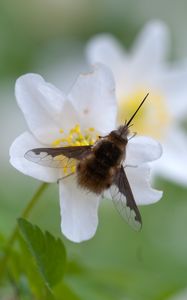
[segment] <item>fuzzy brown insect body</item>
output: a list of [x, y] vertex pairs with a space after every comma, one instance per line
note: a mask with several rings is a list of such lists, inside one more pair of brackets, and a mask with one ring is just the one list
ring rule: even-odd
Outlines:
[[[80, 187], [84, 188], [97, 194], [100, 194], [110, 187], [113, 183], [115, 177], [121, 166], [121, 162], [125, 159], [127, 140], [128, 129], [123, 126], [112, 132], [107, 136], [99, 140], [92, 148], [92, 153], [84, 158], [86, 159], [80, 160], [77, 166], [77, 181]], [[125, 131], [125, 136], [123, 137], [122, 135]]]

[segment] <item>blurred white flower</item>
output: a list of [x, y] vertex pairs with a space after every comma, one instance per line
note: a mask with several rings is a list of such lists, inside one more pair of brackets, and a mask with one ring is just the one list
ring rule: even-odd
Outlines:
[[136, 118], [134, 125], [133, 130], [141, 134], [148, 134], [160, 140], [163, 146], [163, 157], [154, 165], [156, 173], [182, 184], [187, 184], [187, 174], [186, 170], [187, 160], [187, 137], [180, 125], [181, 121], [187, 113], [187, 68], [180, 63], [169, 64], [165, 62], [169, 41], [169, 34], [166, 26], [162, 22], [154, 21], [147, 24], [138, 37], [129, 53], [121, 47], [114, 37], [106, 34], [99, 35], [94, 38], [88, 43], [87, 52], [89, 62], [93, 63], [100, 62], [110, 67], [114, 74], [117, 87], [118, 111], [118, 120], [119, 124], [128, 118], [132, 113], [139, 102], [145, 95], [148, 91], [150, 94], [149, 98]]
[[[18, 104], [23, 113], [28, 125], [29, 129], [17, 138], [13, 143], [10, 149], [10, 162], [17, 169], [25, 174], [45, 182], [55, 182], [65, 174], [67, 174], [66, 167], [56, 168], [52, 168], [31, 162], [25, 158], [25, 153], [34, 148], [60, 146], [93, 144], [96, 139], [96, 134], [105, 135], [115, 128], [117, 107], [115, 95], [114, 82], [111, 72], [102, 65], [97, 65], [92, 72], [79, 76], [68, 97], [55, 87], [44, 80], [41, 76], [34, 74], [28, 74], [21, 77], [17, 80], [15, 91]], [[98, 222], [97, 210], [101, 197], [90, 192], [89, 193], [77, 186], [75, 168], [70, 170], [75, 174], [65, 179], [59, 181], [61, 215], [62, 219], [61, 224], [62, 231], [67, 238], [75, 242], [79, 242], [91, 238], [95, 233]], [[127, 153], [126, 164], [140, 166], [136, 168], [127, 168], [127, 175], [133, 191], [137, 204], [149, 204], [157, 201], [161, 198], [162, 193], [151, 188], [149, 182], [149, 175], [150, 169], [147, 162], [157, 159], [161, 154], [161, 149], [159, 144], [153, 140], [145, 137], [137, 137], [129, 141], [127, 148]]]
[[187, 298], [187, 289], [182, 289], [184, 290], [181, 290], [177, 292], [176, 293], [176, 294], [172, 296], [167, 300], [186, 300]]

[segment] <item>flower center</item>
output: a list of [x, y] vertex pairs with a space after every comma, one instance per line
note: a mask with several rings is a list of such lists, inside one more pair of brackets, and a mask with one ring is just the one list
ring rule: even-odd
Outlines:
[[[59, 131], [62, 136], [62, 137], [57, 139], [52, 142], [52, 146], [55, 147], [61, 147], [76, 146], [80, 146], [93, 145], [98, 138], [98, 135], [94, 128], [91, 127], [85, 130], [81, 131], [80, 125], [76, 124], [66, 135], [63, 130], [64, 129], [60, 129]], [[75, 173], [76, 169], [76, 160], [74, 159], [69, 159], [63, 156], [64, 155], [60, 155], [58, 156], [53, 159], [58, 160], [62, 161], [61, 162], [62, 168], [63, 173], [66, 175], [69, 173]]]
[[62, 134], [62, 138], [56, 139], [52, 144], [53, 147], [70, 146], [78, 146], [93, 145], [96, 140], [98, 137], [98, 135], [96, 133], [94, 128], [89, 128], [81, 132], [80, 126], [78, 123], [76, 126], [71, 129], [70, 129], [68, 134], [66, 136], [64, 133], [63, 129], [61, 129], [58, 131]]
[[[160, 140], [164, 139], [167, 130], [171, 121], [171, 118], [163, 96], [157, 92], [151, 91], [149, 98], [145, 102], [141, 108], [138, 112], [133, 123], [133, 130], [139, 134], [149, 135]], [[139, 105], [141, 101], [145, 96], [146, 94], [145, 90], [140, 90], [126, 97], [122, 97], [119, 102], [118, 116], [118, 120], [120, 124], [124, 123], [125, 121], [130, 119], [130, 118], [136, 110]]]

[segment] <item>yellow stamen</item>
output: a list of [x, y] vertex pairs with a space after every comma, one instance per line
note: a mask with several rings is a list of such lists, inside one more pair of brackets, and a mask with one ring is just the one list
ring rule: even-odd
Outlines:
[[78, 123], [75, 127], [75, 133], [80, 133], [80, 125]]
[[68, 174], [68, 170], [67, 167], [63, 167], [63, 171], [66, 176]]
[[[53, 147], [59, 147], [74, 146], [78, 146], [93, 145], [98, 138], [98, 134], [96, 133], [94, 128], [91, 127], [81, 132], [81, 128], [79, 124], [77, 124], [72, 128], [70, 129], [68, 134], [65, 134], [63, 129], [59, 129], [59, 133], [63, 134], [61, 138], [55, 140], [52, 144]], [[67, 175], [76, 171], [76, 160], [71, 159], [71, 160], [62, 155], [60, 155], [53, 158], [58, 161], [59, 161], [60, 164], [64, 175]]]
[[74, 173], [75, 173], [76, 169], [76, 166], [72, 166], [71, 168], [71, 172]]
[[52, 141], [52, 146], [55, 146], [53, 147], [58, 146], [59, 146], [61, 142], [61, 139], [56, 139], [53, 143]]
[[[166, 103], [164, 100], [164, 96], [154, 91], [149, 91], [150, 95], [137, 114], [135, 118], [132, 122], [133, 126], [133, 131], [139, 133], [137, 134], [149, 135], [158, 139], [163, 139], [165, 135], [167, 129], [170, 123], [171, 119]], [[135, 111], [143, 98], [144, 98], [147, 92], [147, 88], [146, 90], [138, 90], [130, 95], [126, 97], [122, 97], [119, 102], [118, 117], [119, 124], [123, 124], [126, 120], [128, 121]]]

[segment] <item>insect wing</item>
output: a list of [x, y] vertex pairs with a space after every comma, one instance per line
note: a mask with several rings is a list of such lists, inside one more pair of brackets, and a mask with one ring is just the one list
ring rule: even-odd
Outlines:
[[76, 164], [76, 160], [80, 160], [87, 156], [87, 155], [91, 153], [91, 146], [72, 146], [68, 147], [48, 148], [38, 148], [32, 149], [26, 152], [24, 157], [28, 160], [33, 162], [47, 167], [58, 168], [62, 168], [65, 170], [72, 169]]
[[121, 167], [119, 171], [116, 176], [114, 183], [110, 189], [111, 194], [113, 202], [117, 210], [120, 214], [127, 222], [133, 228], [138, 231], [140, 230], [142, 226], [142, 222], [140, 213], [135, 202], [133, 194], [125, 172], [123, 167], [121, 165]]

